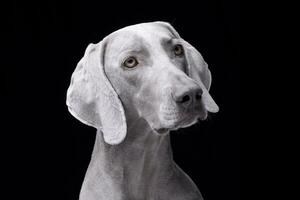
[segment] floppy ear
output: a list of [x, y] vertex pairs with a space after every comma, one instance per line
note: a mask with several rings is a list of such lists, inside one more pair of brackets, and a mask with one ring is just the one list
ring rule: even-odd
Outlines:
[[218, 112], [219, 108], [209, 93], [210, 85], [211, 87], [211, 82], [212, 80], [210, 71], [207, 64], [204, 60], [200, 53], [191, 45], [188, 42], [184, 41], [184, 44], [186, 52], [185, 53], [187, 58], [188, 66], [188, 75], [198, 83], [203, 90], [203, 94], [202, 96], [204, 105], [207, 111], [214, 113]]
[[67, 92], [67, 98], [66, 102], [69, 112], [76, 118], [83, 123], [101, 130], [102, 131], [105, 142], [112, 145], [121, 143], [125, 139], [127, 128], [123, 106], [117, 94], [113, 88], [106, 75], [104, 70], [103, 61], [105, 46], [104, 41], [97, 44], [90, 44], [87, 48], [83, 57], [79, 62], [75, 70], [72, 75], [71, 82]]

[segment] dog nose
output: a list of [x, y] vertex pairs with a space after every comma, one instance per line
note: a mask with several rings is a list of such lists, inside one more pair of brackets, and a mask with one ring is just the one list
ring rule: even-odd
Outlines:
[[185, 107], [189, 107], [190, 105], [194, 103], [194, 104], [200, 101], [202, 97], [202, 93], [203, 93], [202, 89], [198, 87], [193, 87], [195, 88], [189, 88], [185, 90], [181, 90], [181, 91], [174, 95], [174, 99], [176, 103]]

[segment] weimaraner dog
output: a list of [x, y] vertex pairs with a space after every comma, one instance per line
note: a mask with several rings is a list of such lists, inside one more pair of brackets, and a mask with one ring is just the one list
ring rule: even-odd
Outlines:
[[114, 32], [97, 44], [90, 44], [87, 48], [83, 57], [79, 62], [73, 74], [67, 94], [67, 105], [70, 112], [73, 116], [82, 122], [97, 129], [97, 135], [90, 163], [86, 173], [80, 194], [80, 200], [201, 200], [202, 196], [193, 181], [176, 164], [173, 160], [169, 132], [180, 128], [189, 126], [207, 117], [207, 112], [218, 112], [218, 107], [208, 92], [211, 84], [211, 75], [207, 65], [198, 51], [181, 37], [169, 23], [161, 22], [153, 22], [129, 26]]

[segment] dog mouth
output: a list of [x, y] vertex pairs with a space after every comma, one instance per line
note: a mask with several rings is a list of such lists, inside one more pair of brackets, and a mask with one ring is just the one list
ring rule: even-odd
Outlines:
[[202, 107], [195, 107], [192, 109], [179, 109], [175, 107], [171, 106], [162, 106], [160, 111], [159, 119], [160, 119], [157, 125], [156, 126], [152, 126], [154, 131], [160, 135], [168, 133], [170, 131], [176, 130], [181, 128], [185, 128], [191, 126], [200, 121], [204, 121], [207, 117], [207, 111]]
[[169, 132], [171, 130], [167, 128], [159, 128], [157, 129], [153, 129], [160, 135], [165, 134]]
[[160, 135], [168, 133], [170, 131], [176, 130], [182, 128], [188, 127], [196, 123], [200, 120], [202, 121], [203, 119], [203, 117], [199, 115], [193, 114], [191, 114], [191, 115], [180, 118], [179, 118], [176, 120], [169, 120], [165, 126], [158, 128], [153, 129]]
[[196, 123], [198, 120], [200, 116], [198, 115], [194, 115], [196, 114], [185, 117], [177, 122], [174, 127], [175, 128], [170, 129], [173, 130], [175, 130], [180, 128], [184, 128], [192, 125]]

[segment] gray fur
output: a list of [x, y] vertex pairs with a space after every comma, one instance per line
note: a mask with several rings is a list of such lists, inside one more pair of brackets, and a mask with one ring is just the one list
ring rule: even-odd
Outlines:
[[[201, 200], [202, 196], [194, 183], [176, 164], [173, 160], [169, 131], [189, 126], [196, 123], [198, 119], [205, 120], [208, 112], [218, 112], [218, 107], [208, 92], [211, 84], [211, 75], [207, 65], [198, 51], [188, 43], [184, 41], [170, 24], [163, 22], [153, 22], [129, 26], [112, 33], [97, 44], [90, 44], [72, 76], [72, 80], [67, 95], [67, 105], [71, 114], [83, 123], [97, 128], [97, 134], [91, 161], [85, 176], [80, 195], [80, 200]], [[131, 69], [125, 67], [123, 61], [129, 56], [137, 57], [138, 65]], [[185, 55], [179, 56], [174, 56], [173, 48], [174, 44], [182, 44]], [[183, 101], [184, 96], [187, 100]]]

